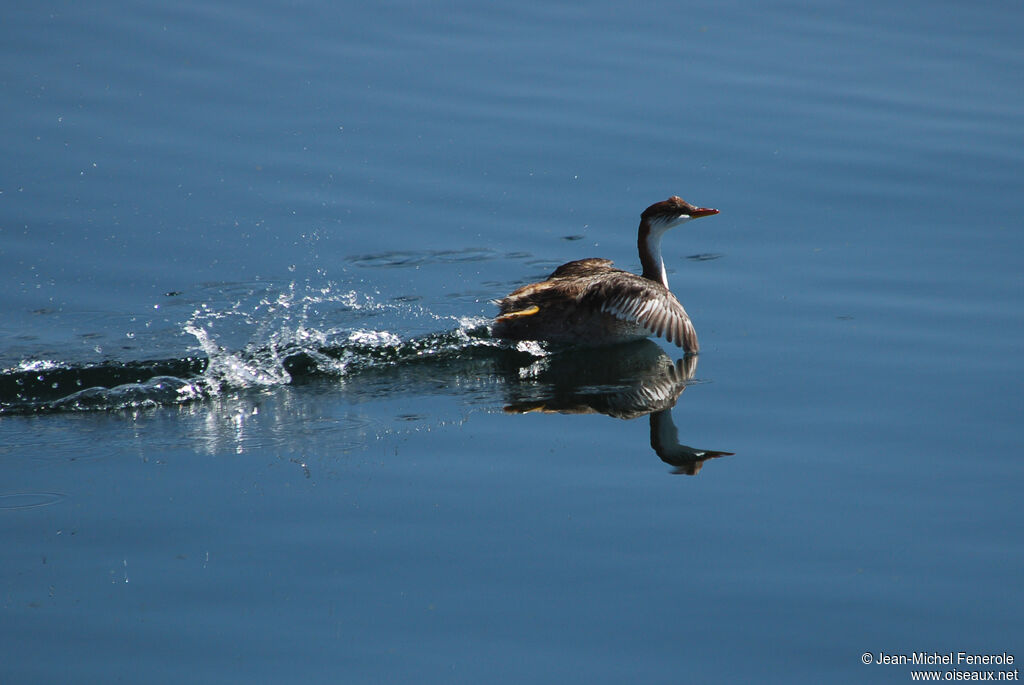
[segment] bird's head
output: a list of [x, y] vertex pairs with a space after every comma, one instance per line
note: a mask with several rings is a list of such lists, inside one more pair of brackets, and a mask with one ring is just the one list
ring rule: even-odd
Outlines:
[[677, 196], [672, 196], [666, 200], [653, 204], [644, 211], [641, 216], [641, 222], [647, 224], [651, 230], [661, 232], [669, 229], [691, 220], [720, 213], [717, 209], [697, 207]]

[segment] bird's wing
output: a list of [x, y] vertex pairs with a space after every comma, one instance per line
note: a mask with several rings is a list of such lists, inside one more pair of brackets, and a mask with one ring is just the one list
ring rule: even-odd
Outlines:
[[671, 292], [654, 282], [628, 274], [632, 278], [618, 278], [600, 283], [589, 293], [600, 310], [622, 321], [633, 323], [647, 329], [651, 335], [662, 337], [689, 352], [697, 352], [699, 348], [696, 331], [684, 308]]

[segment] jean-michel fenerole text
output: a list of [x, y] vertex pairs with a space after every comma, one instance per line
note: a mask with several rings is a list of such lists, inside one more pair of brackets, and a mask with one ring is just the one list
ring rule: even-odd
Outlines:
[[880, 652], [875, 655], [875, 664], [882, 664], [945, 665], [1008, 665], [1014, 663], [1014, 655], [1005, 652], [997, 654], [975, 654], [963, 652], [956, 652], [940, 653], [936, 652], [890, 653]]

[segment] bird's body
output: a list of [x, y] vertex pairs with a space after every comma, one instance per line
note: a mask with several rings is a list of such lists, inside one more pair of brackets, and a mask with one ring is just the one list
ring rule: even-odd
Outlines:
[[592, 345], [612, 344], [643, 339], [654, 335], [663, 336], [687, 349], [697, 350], [696, 333], [682, 306], [671, 292], [659, 283], [613, 267], [611, 260], [592, 258], [568, 262], [557, 269], [544, 281], [521, 287], [500, 301], [500, 313], [495, 326], [495, 336], [506, 338]]
[[643, 271], [640, 275], [613, 268], [611, 260], [595, 258], [572, 261], [557, 268], [546, 280], [521, 287], [497, 302], [500, 310], [493, 329], [495, 337], [519, 340], [537, 340], [563, 344], [602, 345], [631, 341], [653, 336], [663, 337], [691, 354], [699, 351], [696, 332], [682, 305], [669, 289], [660, 251], [661, 235], [670, 228], [691, 219], [716, 214], [718, 210], [696, 207], [674, 196], [648, 208], [641, 216], [638, 245]]

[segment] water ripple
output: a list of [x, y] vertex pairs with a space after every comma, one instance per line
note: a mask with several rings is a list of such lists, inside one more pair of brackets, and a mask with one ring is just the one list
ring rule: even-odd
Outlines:
[[10, 493], [0, 494], [0, 510], [15, 511], [25, 510], [53, 505], [58, 503], [66, 499], [66, 495], [60, 493], [48, 492], [30, 492], [26, 493]]

